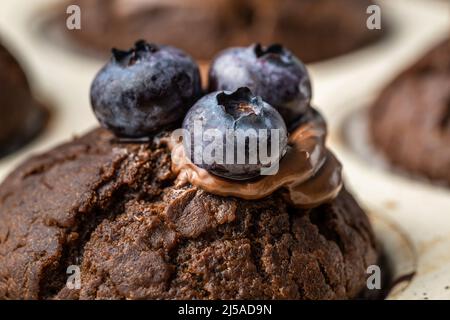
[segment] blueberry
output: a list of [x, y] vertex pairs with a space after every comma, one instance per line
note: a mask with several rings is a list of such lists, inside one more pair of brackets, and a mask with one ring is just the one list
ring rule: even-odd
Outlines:
[[225, 90], [232, 91], [239, 87], [245, 86], [251, 89], [254, 94], [259, 96], [278, 110], [288, 125], [299, 119], [309, 105], [312, 94], [312, 90], [309, 76], [304, 64], [289, 51], [280, 45], [275, 44], [267, 47], [263, 47], [257, 43], [248, 47], [237, 47], [226, 50], [219, 54], [213, 61], [209, 73], [209, 91], [218, 91]]
[[100, 123], [120, 137], [135, 138], [141, 138], [152, 134], [162, 129], [180, 124], [189, 107], [197, 100], [201, 93], [201, 87], [199, 69], [195, 62], [183, 52], [175, 48], [167, 46], [159, 46], [142, 41], [138, 41], [132, 49], [125, 51], [113, 49], [111, 59], [97, 74], [91, 86], [90, 97], [93, 110]]
[[234, 92], [221, 91], [210, 93], [199, 100], [188, 112], [183, 122], [185, 151], [193, 163], [215, 175], [236, 180], [241, 180], [254, 178], [262, 174], [276, 174], [270, 170], [277, 167], [279, 161], [286, 151], [287, 145], [287, 131], [285, 122], [277, 110], [252, 93], [248, 88], [239, 88]]

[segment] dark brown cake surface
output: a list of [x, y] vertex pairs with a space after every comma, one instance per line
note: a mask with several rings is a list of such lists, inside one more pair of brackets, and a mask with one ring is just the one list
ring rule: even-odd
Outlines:
[[384, 89], [370, 111], [370, 129], [373, 142], [385, 155], [392, 163], [413, 173], [450, 185], [450, 39], [447, 39], [428, 53], [411, 67], [400, 75]]
[[[107, 130], [99, 129], [42, 155], [31, 158], [10, 175], [0, 187], [0, 299], [26, 298], [31, 299], [61, 298], [66, 299], [276, 299], [322, 299], [355, 298], [366, 288], [366, 267], [377, 262], [377, 253], [372, 231], [366, 216], [349, 193], [343, 190], [333, 202], [310, 210], [289, 208], [277, 192], [263, 200], [248, 201], [211, 195], [190, 185], [175, 187], [168, 148], [156, 140], [150, 144], [119, 144]], [[81, 269], [81, 290], [71, 290], [66, 285], [68, 265], [78, 265]]]
[[108, 53], [111, 47], [127, 48], [137, 39], [141, 38], [153, 42], [176, 46], [186, 51], [198, 59], [209, 60], [220, 50], [232, 46], [246, 46], [254, 42], [271, 43], [280, 43], [289, 48], [305, 62], [321, 60], [349, 52], [379, 39], [387, 25], [381, 30], [370, 30], [366, 27], [367, 7], [374, 3], [370, 0], [244, 0], [216, 0], [212, 1], [194, 0], [173, 0], [169, 1], [149, 0], [76, 0], [69, 3], [79, 5], [81, 9], [81, 30], [66, 30], [66, 15], [60, 17], [58, 24], [61, 29], [88, 49], [95, 49]]
[[19, 64], [9, 52], [4, 47], [0, 45], [0, 157], [13, 151], [21, 146], [36, 136], [43, 127], [47, 120], [48, 115], [46, 110], [37, 102], [33, 98], [25, 75]]

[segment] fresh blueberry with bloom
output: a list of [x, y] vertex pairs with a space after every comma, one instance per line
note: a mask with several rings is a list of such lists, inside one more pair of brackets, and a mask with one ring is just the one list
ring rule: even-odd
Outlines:
[[201, 95], [201, 84], [198, 66], [189, 56], [182, 51], [169, 46], [159, 46], [142, 41], [137, 41], [133, 49], [126, 51], [112, 49], [112, 59], [99, 71], [92, 84], [90, 94], [91, 104], [95, 114], [102, 125], [114, 132], [117, 136], [127, 138], [141, 138], [151, 135], [159, 130], [179, 125], [187, 111]]
[[209, 73], [209, 91], [233, 91], [240, 87], [248, 87], [254, 94], [262, 97], [262, 99], [277, 109], [283, 117], [288, 127], [302, 116], [310, 103], [312, 92], [310, 79], [306, 67], [299, 59], [283, 46], [275, 44], [264, 48], [259, 44], [255, 44], [248, 47], [237, 47], [228, 49], [219, 54], [213, 61]]
[[227, 91], [219, 91], [208, 94], [195, 103], [186, 115], [183, 122], [185, 152], [193, 163], [215, 175], [236, 180], [242, 180], [254, 178], [260, 175], [277, 173], [270, 173], [273, 168], [278, 168], [278, 163], [285, 152], [287, 147], [287, 131], [285, 122], [277, 110], [264, 101], [258, 96], [253, 95], [250, 89], [243, 87], [233, 92]]

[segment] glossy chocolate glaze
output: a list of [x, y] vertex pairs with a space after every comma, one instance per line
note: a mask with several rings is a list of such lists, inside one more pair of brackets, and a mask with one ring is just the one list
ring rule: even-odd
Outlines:
[[224, 196], [230, 196], [250, 200], [261, 199], [280, 189], [286, 194], [286, 198], [293, 206], [305, 208], [318, 206], [335, 198], [342, 187], [341, 165], [334, 155], [326, 148], [325, 143], [327, 132], [326, 123], [320, 114], [312, 108], [310, 108], [290, 136], [288, 151], [281, 161], [277, 174], [273, 175], [262, 176], [255, 180], [239, 181], [224, 179], [214, 175], [192, 163], [185, 155], [183, 144], [173, 137], [160, 142], [166, 143], [172, 152], [172, 171], [178, 175], [176, 184], [181, 185], [189, 183], [213, 194]]

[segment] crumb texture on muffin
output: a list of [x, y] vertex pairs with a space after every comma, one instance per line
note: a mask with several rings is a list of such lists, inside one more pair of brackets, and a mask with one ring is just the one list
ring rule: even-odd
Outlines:
[[[289, 208], [278, 192], [258, 202], [216, 196], [190, 186], [175, 187], [168, 148], [155, 140], [149, 144], [118, 143], [109, 131], [98, 129], [44, 154], [31, 158], [8, 177], [0, 187], [0, 299], [7, 299], [311, 299], [341, 299], [357, 297], [366, 286], [366, 267], [377, 262], [376, 244], [367, 217], [347, 191], [343, 190], [333, 202], [308, 210]], [[70, 290], [66, 285], [66, 268], [71, 265], [79, 265], [81, 269], [81, 290]]]
[[411, 67], [400, 75], [388, 86], [384, 90], [371, 108], [369, 113], [371, 135], [375, 146], [379, 148], [392, 163], [413, 173], [450, 185], [450, 38], [437, 46]]

